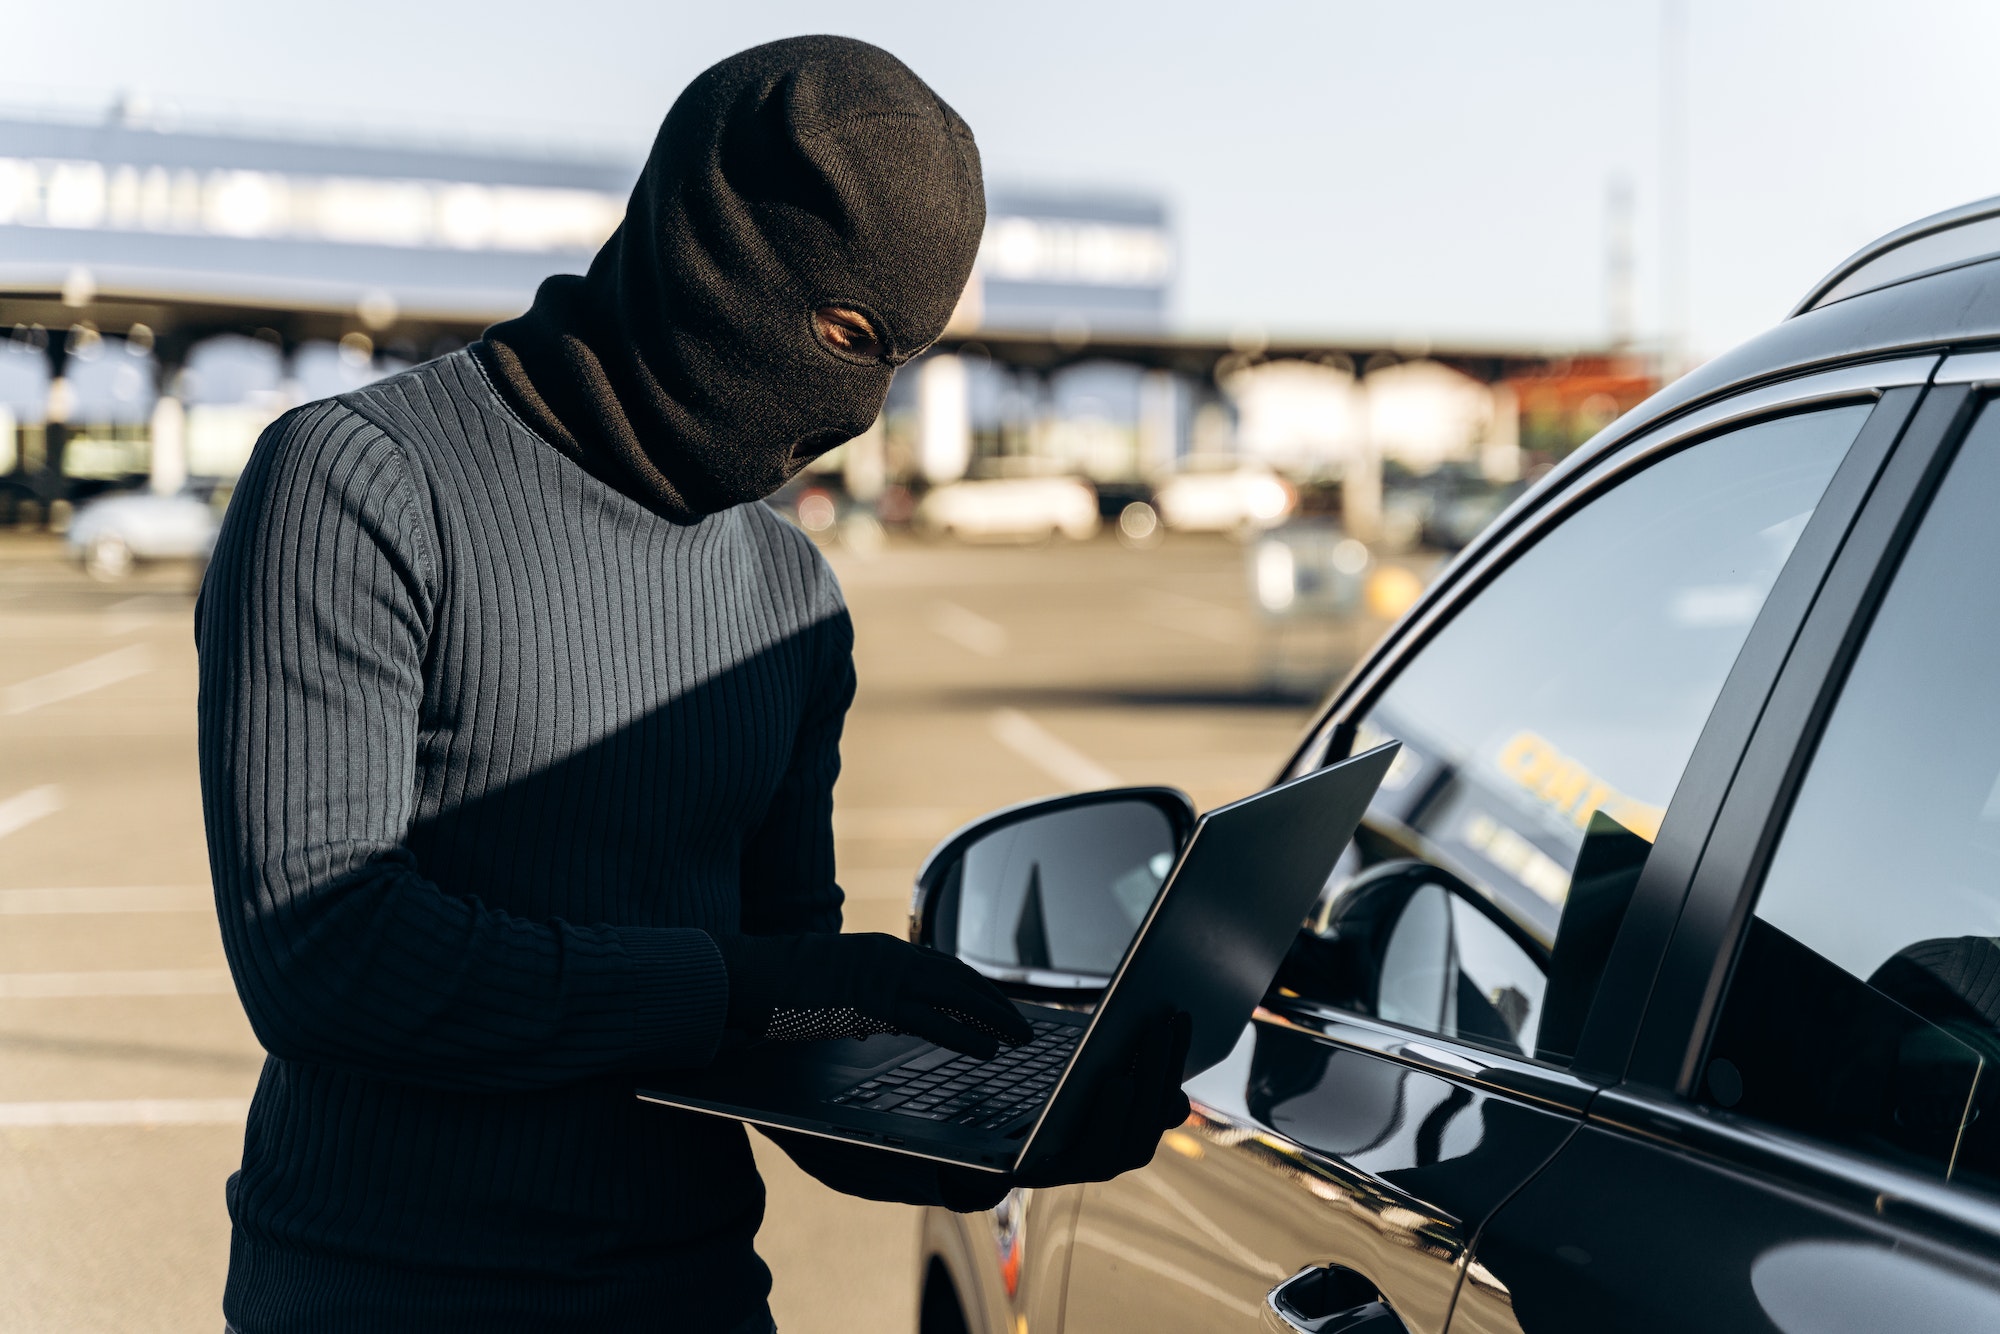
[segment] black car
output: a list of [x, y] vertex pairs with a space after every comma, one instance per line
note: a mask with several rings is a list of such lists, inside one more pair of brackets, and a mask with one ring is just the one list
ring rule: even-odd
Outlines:
[[[1145, 1169], [1103, 1186], [1017, 1193], [991, 1215], [926, 1214], [920, 1277], [923, 1334], [1309, 1330], [1423, 1334], [2000, 1330], [2000, 199], [1938, 215], [1884, 238], [1833, 271], [1780, 326], [1665, 389], [1581, 449], [1483, 532], [1330, 699], [1280, 776], [1395, 736], [1404, 753], [1233, 1057], [1188, 1086], [1197, 1111]], [[976, 929], [924, 890], [913, 929], [1024, 993], [1087, 1004], [1124, 937], [1051, 930], [1059, 919], [1114, 921], [1084, 900], [1134, 892], [1039, 866], [1032, 932]], [[1069, 823], [1121, 809], [1113, 794], [1065, 810]], [[1009, 828], [1037, 815], [1033, 805], [992, 818]], [[1027, 938], [1042, 958], [1007, 957]]]

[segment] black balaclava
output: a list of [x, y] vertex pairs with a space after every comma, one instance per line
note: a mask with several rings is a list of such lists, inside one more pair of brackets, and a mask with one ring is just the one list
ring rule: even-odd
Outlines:
[[[940, 336], [969, 275], [985, 222], [978, 149], [962, 119], [898, 59], [866, 42], [811, 35], [778, 41], [730, 56], [694, 79], [668, 112], [620, 224], [583, 276], [550, 277], [525, 316], [491, 327], [474, 351], [527, 422], [590, 471], [669, 518], [685, 521], [772, 494], [814, 457], [868, 429], [882, 407], [894, 369]], [[825, 344], [814, 330], [813, 311], [831, 304], [866, 314], [886, 351], [863, 360]]]

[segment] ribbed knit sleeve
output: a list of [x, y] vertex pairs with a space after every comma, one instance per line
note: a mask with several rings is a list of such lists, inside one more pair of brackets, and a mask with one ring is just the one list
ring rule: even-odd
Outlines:
[[438, 1089], [476, 1091], [547, 1088], [618, 1070], [705, 1063], [720, 1037], [727, 983], [709, 936], [692, 928], [611, 926], [523, 918], [482, 905], [475, 885], [441, 889], [406, 846], [422, 745], [425, 666], [440, 589], [432, 518], [399, 445], [352, 410], [328, 401], [290, 413], [264, 435], [233, 498], [196, 613], [200, 668], [200, 767], [212, 870], [227, 957], [253, 1028], [272, 1055]]
[[818, 659], [811, 668], [812, 684], [789, 764], [758, 828], [745, 842], [742, 866], [742, 929], [748, 934], [786, 934], [839, 931], [844, 896], [836, 881], [832, 818], [834, 786], [840, 772], [840, 746], [844, 717], [856, 691], [852, 625], [832, 577], [815, 551], [807, 551], [825, 582], [818, 615], [827, 632], [814, 638]]

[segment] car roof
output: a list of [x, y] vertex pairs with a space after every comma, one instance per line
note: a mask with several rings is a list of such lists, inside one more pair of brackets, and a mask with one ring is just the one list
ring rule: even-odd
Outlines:
[[[1930, 351], [1964, 343], [2000, 339], [2000, 253], [1799, 310], [1765, 332], [1701, 366], [1639, 404], [1564, 461], [1594, 459], [1642, 424], [1659, 421], [1710, 399], [1757, 384], [1846, 363]], [[2000, 219], [2000, 206], [1986, 216]], [[1853, 271], [1848, 264], [1835, 274]]]
[[[2000, 196], [1928, 217], [1886, 235], [1833, 269], [1785, 319], [1763, 333], [1700, 366], [1635, 406], [1571, 453], [1461, 556], [1461, 562], [1538, 505], [1540, 499], [1607, 455], [1642, 428], [1649, 429], [1711, 401], [1765, 383], [1851, 363], [1889, 358], [1985, 341], [2000, 343]], [[1893, 279], [1874, 289], [1835, 294], [1842, 282], [1912, 242], [1955, 234], [1973, 253], [1957, 261], [1933, 251], [1941, 266]], [[1978, 249], [1995, 237], [1990, 253]]]
[[1834, 268], [1814, 286], [1791, 312], [1792, 317], [1862, 292], [2000, 256], [2000, 196], [1970, 203], [1923, 218], [1876, 239]]

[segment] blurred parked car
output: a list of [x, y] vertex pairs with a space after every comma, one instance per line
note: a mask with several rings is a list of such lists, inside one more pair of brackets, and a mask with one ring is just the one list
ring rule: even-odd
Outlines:
[[1100, 526], [1097, 498], [1089, 484], [1066, 476], [959, 481], [935, 487], [919, 502], [913, 521], [925, 533], [974, 541], [1017, 541], [1048, 540], [1058, 536], [1082, 541], [1096, 535]]
[[1248, 565], [1252, 594], [1261, 613], [1276, 619], [1337, 618], [1353, 615], [1361, 601], [1362, 579], [1374, 559], [1365, 544], [1344, 535], [1337, 525], [1322, 520], [1289, 523], [1266, 532], [1250, 549]]
[[[2000, 199], [1924, 220], [1871, 246], [1830, 274], [1780, 326], [1661, 391], [1579, 449], [1483, 530], [1331, 697], [1278, 779], [1397, 737], [1401, 754], [1232, 1057], [1188, 1083], [1195, 1111], [1146, 1168], [1102, 1185], [1018, 1192], [986, 1216], [925, 1212], [920, 1274], [922, 1334], [1367, 1330], [1367, 1334], [1636, 1334], [2000, 1330], [2000, 757], [2000, 523]], [[1042, 857], [1014, 848], [1036, 889], [1011, 886], [1055, 964], [1035, 972], [1009, 956], [1007, 920], [972, 937], [936, 875], [913, 906], [913, 937], [962, 958], [1017, 995], [1090, 1007], [1146, 911], [1133, 875], [1083, 877], [1053, 842]], [[1064, 798], [1068, 847], [1102, 847], [1125, 793]], [[985, 821], [995, 831], [1047, 815], [1031, 802]], [[1068, 920], [1125, 926], [1056, 936], [1038, 924]], [[1270, 590], [1302, 595], [1270, 546]]]
[[205, 562], [212, 550], [220, 524], [220, 513], [210, 502], [188, 491], [175, 494], [119, 493], [84, 503], [72, 518], [66, 533], [67, 547], [93, 578], [110, 581], [126, 578], [139, 562], [161, 560], [191, 560]]
[[1476, 470], [1444, 466], [1425, 479], [1429, 502], [1424, 511], [1421, 533], [1423, 542], [1442, 551], [1455, 551], [1463, 548], [1527, 489], [1523, 483], [1496, 484], [1483, 478]]
[[1292, 487], [1270, 470], [1253, 465], [1217, 471], [1188, 471], [1173, 476], [1158, 486], [1153, 504], [1166, 528], [1179, 531], [1250, 533], [1275, 526], [1295, 509], [1297, 496]]
[[1496, 483], [1484, 477], [1477, 467], [1461, 463], [1447, 463], [1421, 475], [1393, 472], [1385, 478], [1382, 520], [1384, 543], [1390, 549], [1407, 549], [1420, 541], [1433, 549], [1448, 552], [1460, 550], [1527, 489], [1523, 483]]

